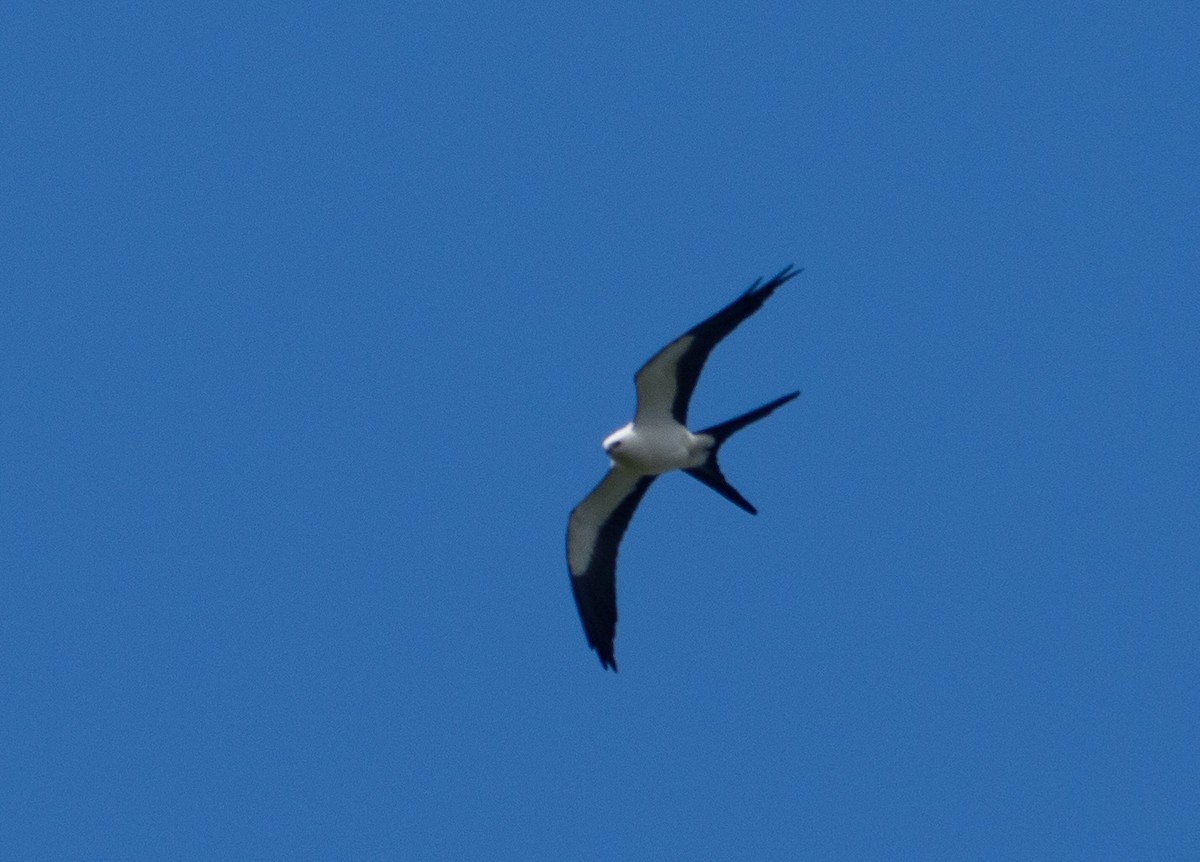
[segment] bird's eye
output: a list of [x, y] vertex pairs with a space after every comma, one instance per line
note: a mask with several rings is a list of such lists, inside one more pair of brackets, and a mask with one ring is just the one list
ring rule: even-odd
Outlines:
[[611, 448], [615, 449], [620, 447], [622, 441], [616, 441], [612, 444]]

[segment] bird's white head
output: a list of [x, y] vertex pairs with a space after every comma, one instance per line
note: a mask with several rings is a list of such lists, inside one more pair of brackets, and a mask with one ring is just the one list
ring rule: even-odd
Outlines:
[[615, 431], [604, 440], [602, 446], [615, 465], [616, 461], [616, 453], [633, 435], [633, 423], [630, 423], [625, 426]]

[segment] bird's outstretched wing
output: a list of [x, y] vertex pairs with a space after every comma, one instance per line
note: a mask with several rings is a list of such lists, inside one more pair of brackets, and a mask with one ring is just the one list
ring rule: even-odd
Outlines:
[[802, 271], [790, 265], [764, 284], [760, 278], [740, 297], [666, 346], [645, 363], [635, 376], [637, 392], [637, 409], [634, 423], [651, 424], [673, 420], [686, 426], [688, 405], [707, 357], [714, 347], [741, 323], [759, 309], [778, 287]]
[[602, 666], [616, 670], [613, 645], [617, 619], [616, 592], [616, 564], [619, 545], [636, 508], [655, 477], [639, 475], [615, 466], [585, 499], [570, 514], [567, 533], [567, 558], [573, 592], [589, 645], [598, 653]]

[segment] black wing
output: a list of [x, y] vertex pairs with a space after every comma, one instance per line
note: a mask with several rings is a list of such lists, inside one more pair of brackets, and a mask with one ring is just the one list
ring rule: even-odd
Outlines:
[[616, 594], [616, 563], [620, 542], [637, 507], [655, 477], [638, 475], [614, 466], [599, 484], [570, 514], [567, 535], [567, 557], [573, 592], [588, 643], [598, 654], [603, 667], [615, 670], [614, 645], [617, 617]]
[[742, 322], [757, 311], [778, 287], [802, 271], [789, 265], [765, 284], [759, 279], [739, 298], [663, 348], [634, 375], [639, 399], [635, 423], [651, 423], [671, 419], [686, 426], [688, 406], [704, 364], [713, 348]]

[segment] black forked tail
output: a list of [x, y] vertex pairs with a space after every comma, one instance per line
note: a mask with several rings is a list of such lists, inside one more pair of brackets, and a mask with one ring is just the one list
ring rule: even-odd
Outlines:
[[784, 396], [740, 416], [703, 430], [697, 433], [711, 436], [716, 440], [704, 464], [685, 471], [723, 496], [750, 514], [757, 514], [757, 510], [735, 489], [730, 485], [721, 472], [718, 462], [718, 452], [724, 441], [741, 429], [765, 417], [781, 406], [796, 398], [801, 393], [797, 391]]

